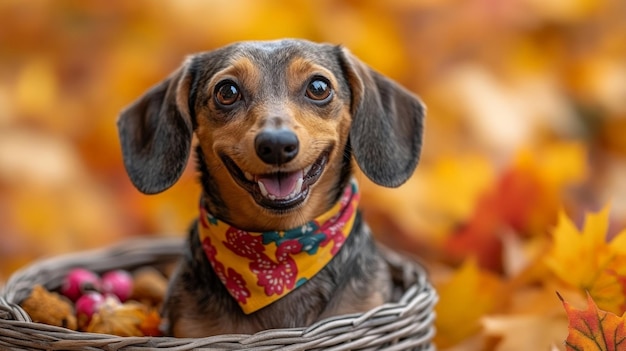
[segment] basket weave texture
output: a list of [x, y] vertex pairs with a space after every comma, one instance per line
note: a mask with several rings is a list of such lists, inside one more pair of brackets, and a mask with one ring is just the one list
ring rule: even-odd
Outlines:
[[183, 252], [183, 241], [179, 239], [141, 239], [130, 241], [115, 247], [63, 256], [40, 261], [15, 273], [0, 292], [0, 350], [181, 350], [391, 350], [435, 350], [432, 341], [434, 334], [434, 306], [438, 298], [421, 266], [394, 253], [385, 251], [385, 255], [393, 275], [398, 297], [395, 302], [384, 304], [365, 313], [346, 315], [325, 319], [309, 327], [267, 330], [251, 335], [224, 335], [201, 338], [145, 337], [122, 337], [104, 334], [86, 333], [32, 322], [30, 317], [18, 304], [28, 296], [34, 285], [40, 284], [51, 290], [57, 289], [66, 273], [74, 267], [83, 267], [98, 272], [116, 269], [132, 269], [143, 266], [158, 265], [176, 260]]

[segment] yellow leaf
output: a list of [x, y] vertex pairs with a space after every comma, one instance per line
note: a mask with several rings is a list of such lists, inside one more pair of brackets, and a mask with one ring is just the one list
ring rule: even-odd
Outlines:
[[585, 225], [580, 232], [564, 213], [560, 213], [557, 226], [553, 232], [553, 246], [544, 261], [548, 268], [560, 279], [570, 285], [590, 294], [603, 309], [615, 312], [623, 312], [626, 307], [626, 254], [624, 254], [624, 246], [626, 231], [621, 233], [608, 244], [606, 237], [609, 219], [609, 207], [607, 206], [600, 212], [587, 215]]
[[621, 255], [626, 255], [626, 230], [624, 230], [617, 234], [611, 241], [609, 245], [612, 251], [613, 251]]
[[[469, 218], [475, 209], [477, 200], [495, 180], [494, 170], [487, 158], [481, 155], [466, 154], [453, 157], [442, 157], [428, 169], [422, 171], [426, 178], [424, 191], [425, 210], [438, 211], [437, 216], [429, 216], [432, 222], [437, 218], [444, 221], [448, 226], [444, 226], [446, 231], [452, 230], [454, 225]], [[460, 178], [459, 174], [466, 174]]]
[[617, 255], [610, 259], [604, 268], [598, 274], [598, 276], [593, 285], [588, 291], [595, 301], [602, 309], [616, 313], [621, 313], [626, 311], [626, 255]]
[[15, 100], [20, 110], [28, 114], [47, 114], [47, 112], [55, 108], [56, 101], [58, 94], [58, 81], [50, 61], [43, 59], [35, 59], [27, 63], [22, 69], [19, 74], [15, 89]]
[[469, 260], [456, 272], [450, 280], [437, 286], [440, 299], [436, 309], [437, 318], [436, 322], [437, 334], [435, 341], [439, 347], [447, 347], [455, 344], [479, 332], [481, 327], [480, 320], [485, 314], [492, 313], [502, 304], [504, 297], [502, 284], [496, 276], [480, 270], [474, 260]]
[[[421, 232], [428, 233], [428, 242], [437, 241], [446, 237], [460, 223], [465, 221], [473, 212], [478, 199], [495, 179], [494, 168], [486, 157], [476, 154], [464, 154], [466, 155], [443, 156], [434, 162], [421, 165], [419, 171], [402, 186], [396, 189], [385, 189], [372, 183], [361, 173], [358, 178], [363, 194], [362, 207], [366, 215], [376, 213], [388, 218], [402, 230], [409, 233]], [[382, 226], [389, 224], [377, 225], [377, 219], [370, 215], [367, 222], [376, 230], [383, 232]], [[459, 177], [459, 173], [467, 176]]]
[[610, 210], [609, 206], [604, 206], [606, 207], [600, 211], [601, 212], [588, 214], [586, 217], [585, 224], [583, 228], [582, 236], [585, 240], [586, 244], [597, 247], [604, 245], [606, 242], [606, 234], [608, 229], [609, 215]]
[[[600, 252], [604, 251], [605, 244], [606, 226], [601, 224], [608, 221], [608, 207], [599, 213], [588, 215], [585, 230], [581, 233], [563, 211], [559, 213], [558, 222], [552, 236], [554, 241], [552, 250], [548, 254], [545, 259], [547, 266], [560, 278], [566, 282], [574, 286], [580, 286], [584, 288], [588, 288], [592, 285], [601, 262]], [[585, 261], [584, 265], [578, 264]], [[571, 268], [576, 266], [576, 270]]]
[[530, 164], [539, 174], [540, 178], [545, 182], [547, 186], [558, 188], [571, 184], [575, 184], [585, 179], [587, 172], [587, 153], [584, 145], [577, 142], [556, 142], [541, 146], [540, 152], [535, 152], [523, 151], [518, 154], [516, 162], [518, 166], [526, 165]]

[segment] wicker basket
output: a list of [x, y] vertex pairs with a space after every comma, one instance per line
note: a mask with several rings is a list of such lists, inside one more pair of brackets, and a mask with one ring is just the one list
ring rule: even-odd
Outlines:
[[18, 304], [28, 295], [35, 284], [41, 284], [49, 289], [57, 289], [66, 273], [72, 268], [79, 266], [99, 272], [121, 268], [130, 270], [142, 266], [152, 266], [176, 260], [183, 251], [183, 241], [176, 239], [150, 239], [146, 240], [134, 240], [112, 248], [58, 257], [38, 262], [14, 274], [0, 293], [0, 350], [9, 350], [158, 350], [435, 350], [431, 341], [434, 335], [434, 306], [438, 298], [421, 267], [392, 253], [384, 253], [394, 274], [395, 287], [399, 292], [396, 302], [386, 304], [362, 314], [355, 314], [329, 318], [306, 328], [296, 328], [269, 330], [250, 335], [223, 335], [204, 338], [138, 337], [121, 337], [103, 334], [87, 333], [32, 322], [29, 316]]

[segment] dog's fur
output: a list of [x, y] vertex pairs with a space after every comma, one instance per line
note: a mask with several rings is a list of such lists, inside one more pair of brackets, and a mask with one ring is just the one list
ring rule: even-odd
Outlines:
[[[264, 42], [244, 42], [192, 56], [171, 76], [153, 88], [123, 111], [118, 123], [125, 165], [131, 180], [140, 191], [150, 194], [164, 191], [175, 183], [183, 171], [190, 153], [193, 133], [198, 137], [197, 160], [202, 186], [208, 209], [214, 216], [238, 228], [256, 232], [288, 229], [302, 225], [323, 213], [335, 204], [352, 176], [352, 156], [366, 176], [376, 183], [389, 187], [399, 186], [411, 175], [418, 162], [422, 138], [423, 106], [416, 97], [392, 81], [370, 69], [342, 47], [299, 40], [283, 40]], [[201, 247], [195, 222], [189, 232], [189, 248], [171, 282], [163, 313], [170, 324], [170, 332], [176, 336], [196, 337], [227, 333], [253, 333], [264, 329], [306, 326], [327, 316], [364, 311], [383, 303], [389, 298], [389, 273], [374, 244], [368, 228], [358, 214], [351, 234], [336, 257], [307, 283], [271, 305], [249, 315], [245, 315], [214, 273]], [[326, 151], [327, 159], [323, 173], [298, 203], [283, 207], [259, 202], [258, 195], [243, 187], [226, 163], [230, 161], [243, 172], [255, 175], [300, 170], [316, 162]], [[255, 137], [264, 130], [286, 130], [296, 135], [300, 148], [294, 159], [284, 163], [270, 164], [262, 161], [255, 149]], [[226, 81], [236, 84], [240, 92], [239, 100], [223, 106], [217, 96], [220, 85]], [[330, 97], [321, 102], [311, 98], [307, 90], [313, 80], [321, 78], [330, 85]]]

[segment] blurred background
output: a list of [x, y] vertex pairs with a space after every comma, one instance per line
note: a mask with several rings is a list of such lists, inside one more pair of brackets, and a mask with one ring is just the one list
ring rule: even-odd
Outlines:
[[[123, 168], [115, 121], [120, 110], [178, 66], [187, 55], [243, 40], [260, 40], [292, 37], [342, 44], [375, 69], [397, 81], [420, 96], [428, 107], [422, 160], [414, 177], [400, 189], [385, 189], [372, 185], [362, 176], [364, 213], [383, 242], [418, 256], [430, 267], [435, 282], [445, 282], [471, 258], [474, 268], [503, 283], [522, 269], [509, 248], [528, 254], [546, 240], [562, 209], [579, 224], [585, 212], [611, 205], [610, 236], [626, 225], [626, 2], [615, 0], [418, 0], [358, 1], [306, 0], [158, 1], [4, 1], [0, 2], [0, 286], [16, 269], [43, 257], [108, 245], [134, 236], [182, 236], [194, 216], [200, 190], [191, 164], [179, 182], [161, 195], [142, 196], [130, 183]], [[476, 328], [459, 335], [447, 335], [446, 326], [440, 324], [440, 345], [453, 347], [478, 332]], [[480, 349], [491, 345], [482, 339], [466, 349]]]

